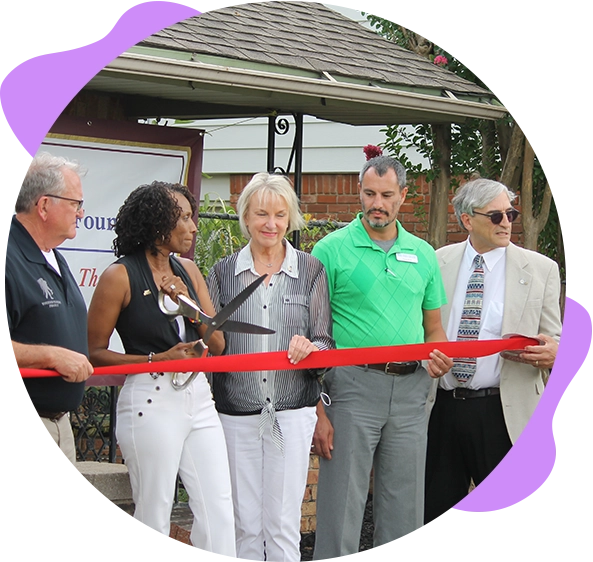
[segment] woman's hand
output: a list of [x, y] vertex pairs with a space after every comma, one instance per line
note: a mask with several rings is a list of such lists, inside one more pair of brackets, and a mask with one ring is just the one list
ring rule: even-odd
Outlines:
[[200, 357], [203, 356], [199, 347], [197, 351], [194, 347], [199, 341], [192, 342], [180, 342], [165, 352], [152, 354], [152, 362], [178, 360]]
[[186, 286], [180, 277], [173, 275], [164, 275], [160, 284], [160, 289], [164, 294], [169, 296], [174, 302], [178, 302], [177, 296], [181, 294], [190, 299], [189, 292]]
[[319, 351], [319, 348], [310, 342], [310, 340], [303, 336], [296, 335], [292, 337], [289, 345], [288, 354], [288, 359], [292, 364], [296, 364], [308, 356], [312, 352]]

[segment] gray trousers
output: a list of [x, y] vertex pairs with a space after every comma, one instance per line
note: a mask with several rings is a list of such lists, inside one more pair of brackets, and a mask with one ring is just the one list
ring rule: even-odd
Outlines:
[[376, 370], [354, 367], [339, 367], [327, 373], [324, 383], [325, 390], [331, 399], [331, 405], [325, 409], [334, 428], [334, 447], [331, 460], [321, 459], [318, 485], [316, 542], [314, 560], [332, 558], [358, 552], [362, 524], [372, 467], [374, 471], [373, 495], [374, 546], [379, 546], [412, 532], [423, 525], [424, 484], [427, 434], [427, 416], [425, 406], [431, 380], [426, 370], [422, 368], [412, 374], [400, 376], [388, 375]]

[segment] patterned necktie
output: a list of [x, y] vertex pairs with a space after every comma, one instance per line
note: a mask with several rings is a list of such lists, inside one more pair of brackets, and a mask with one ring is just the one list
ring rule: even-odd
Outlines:
[[[468, 281], [464, 305], [458, 330], [457, 340], [468, 341], [478, 339], [479, 334], [483, 299], [484, 283], [483, 255], [477, 255], [474, 259], [474, 270]], [[452, 372], [460, 385], [464, 385], [468, 383], [475, 373], [477, 359], [475, 358], [456, 358], [453, 367]]]

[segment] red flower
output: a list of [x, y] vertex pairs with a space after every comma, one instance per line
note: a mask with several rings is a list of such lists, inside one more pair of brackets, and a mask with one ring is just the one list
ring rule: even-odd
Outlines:
[[448, 60], [445, 56], [441, 55], [439, 55], [434, 58], [434, 64], [440, 66], [445, 66], [448, 64]]
[[383, 154], [383, 152], [381, 148], [377, 146], [369, 144], [364, 147], [363, 148], [363, 152], [365, 153], [366, 159], [367, 161], [375, 157], [379, 156]]

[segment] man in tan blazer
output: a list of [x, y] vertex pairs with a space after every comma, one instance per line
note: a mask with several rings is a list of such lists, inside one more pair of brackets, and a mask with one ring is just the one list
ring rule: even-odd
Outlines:
[[[510, 242], [512, 223], [519, 214], [511, 205], [516, 196], [502, 184], [491, 180], [478, 179], [467, 183], [459, 189], [452, 202], [459, 223], [469, 234], [467, 241], [440, 248], [437, 253], [448, 301], [442, 308], [442, 320], [449, 340], [470, 339], [479, 331], [478, 339], [498, 339], [512, 333], [539, 338], [543, 345], [529, 346], [519, 355], [504, 358], [498, 355], [481, 358], [457, 358], [453, 369], [435, 381], [427, 405], [431, 411], [428, 434], [425, 507], [425, 524], [441, 515], [467, 495], [471, 480], [478, 485], [499, 463], [522, 432], [536, 407], [544, 389], [544, 381], [553, 365], [561, 332], [560, 300], [560, 278], [557, 263], [538, 253], [517, 247]], [[482, 311], [472, 318], [477, 308]], [[476, 290], [480, 297], [476, 303]], [[474, 335], [467, 333], [475, 328]]]

